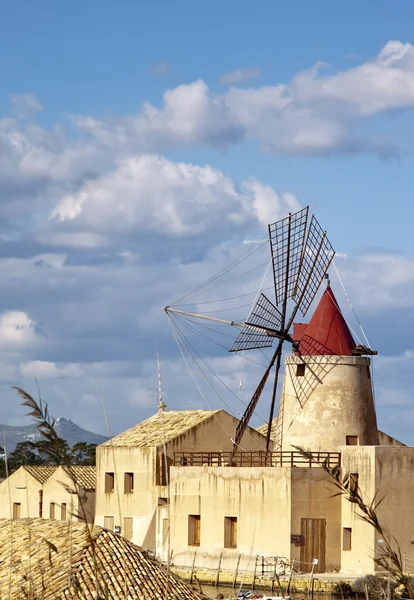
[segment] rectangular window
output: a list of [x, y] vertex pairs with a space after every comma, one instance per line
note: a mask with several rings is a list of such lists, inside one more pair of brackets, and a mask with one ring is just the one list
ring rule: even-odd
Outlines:
[[166, 456], [162, 453], [160, 452], [158, 455], [157, 479], [157, 481], [156, 485], [164, 486], [167, 485], [167, 478], [168, 460]]
[[371, 379], [370, 367], [367, 364], [366, 370], [367, 368], [367, 375], [368, 379]]
[[359, 474], [357, 473], [350, 473], [350, 480], [349, 478], [350, 485], [350, 490], [352, 493], [356, 493], [358, 492], [358, 488]]
[[114, 473], [112, 472], [106, 472], [105, 475], [105, 493], [113, 493], [114, 491], [114, 480], [115, 482]]
[[62, 521], [66, 521], [67, 515], [67, 507], [66, 503], [61, 503], [61, 519]]
[[352, 528], [343, 527], [343, 550], [346, 551], [350, 551], [352, 548]]
[[200, 515], [188, 515], [188, 545], [193, 546], [200, 546], [200, 528], [201, 520]]
[[306, 365], [303, 363], [299, 363], [298, 365], [297, 363], [296, 376], [301, 377], [303, 377], [305, 374], [305, 369]]
[[56, 503], [52, 502], [50, 504], [50, 519], [55, 519], [55, 504]]
[[169, 527], [169, 519], [167, 518], [163, 518], [163, 533], [162, 531], [163, 546], [166, 546], [168, 537]]
[[134, 489], [134, 474], [131, 472], [125, 472], [124, 475], [124, 492], [125, 494], [129, 494], [133, 493]]
[[13, 503], [13, 519], [17, 519], [21, 518], [21, 503]]
[[355, 446], [359, 445], [359, 437], [354, 435], [347, 435], [346, 438], [346, 445], [351, 446]]
[[124, 517], [124, 536], [127, 540], [131, 540], [133, 535], [133, 519], [130, 517]]
[[224, 517], [224, 548], [237, 548], [237, 517]]
[[105, 516], [104, 519], [104, 528], [109, 530], [112, 531], [114, 530], [114, 517], [110, 516]]

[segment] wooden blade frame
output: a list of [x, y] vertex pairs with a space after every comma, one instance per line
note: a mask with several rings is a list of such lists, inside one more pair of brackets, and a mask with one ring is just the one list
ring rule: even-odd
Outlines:
[[[233, 448], [233, 455], [237, 450], [265, 386], [272, 368], [276, 363], [275, 374], [266, 441], [266, 451], [269, 450], [272, 425], [282, 353], [283, 341], [290, 338], [289, 331], [298, 310], [305, 314], [313, 300], [322, 282], [324, 276], [333, 258], [335, 253], [324, 232], [313, 215], [307, 233], [306, 228], [308, 217], [308, 207], [268, 227], [272, 257], [276, 304], [282, 303], [281, 318], [281, 333], [280, 340], [273, 356], [241, 419], [237, 428]], [[287, 324], [285, 324], [288, 297], [294, 299], [295, 305]], [[256, 328], [262, 325], [256, 321]]]

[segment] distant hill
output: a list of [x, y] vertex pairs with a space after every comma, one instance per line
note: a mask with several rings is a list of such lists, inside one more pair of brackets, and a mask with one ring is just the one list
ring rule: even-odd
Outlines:
[[[83, 429], [68, 419], [61, 417], [56, 419], [55, 424], [56, 431], [60, 437], [68, 442], [69, 446], [73, 446], [77, 442], [85, 442], [99, 445], [106, 441], [108, 438], [99, 434], [94, 433]], [[8, 453], [12, 453], [18, 443], [26, 441], [31, 441], [35, 442], [42, 439], [37, 429], [34, 425], [22, 426], [13, 426], [0, 424], [0, 446], [4, 446], [4, 437]]]

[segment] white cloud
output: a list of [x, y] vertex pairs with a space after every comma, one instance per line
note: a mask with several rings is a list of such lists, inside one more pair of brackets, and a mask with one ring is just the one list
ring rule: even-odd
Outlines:
[[244, 183], [244, 189], [250, 192], [252, 196], [252, 201], [254, 212], [258, 221], [263, 227], [267, 227], [267, 225], [283, 218], [290, 212], [296, 212], [302, 208], [297, 198], [293, 194], [288, 192], [279, 194], [270, 186], [264, 185], [253, 178]]
[[197, 143], [205, 143], [221, 147], [238, 141], [242, 138], [244, 130], [232, 115], [227, 105], [225, 97], [212, 94], [204, 81], [197, 81], [168, 90], [163, 95], [164, 104], [160, 109], [146, 102], [141, 111], [135, 115], [106, 122], [83, 115], [72, 115], [72, 122], [81, 131], [105, 146], [114, 146], [118, 149], [129, 149], [130, 152], [161, 151], [169, 147], [184, 146]]
[[247, 222], [266, 227], [268, 223], [280, 218], [288, 212], [300, 208], [299, 202], [292, 193], [277, 194], [270, 186], [266, 186], [253, 179], [246, 181], [239, 189], [234, 181], [220, 171], [209, 166], [201, 167], [186, 163], [176, 163], [155, 155], [142, 155], [122, 162], [110, 174], [86, 183], [76, 194], [70, 194], [61, 199], [50, 215], [50, 227], [42, 233], [42, 240], [48, 243], [60, 243], [64, 245], [82, 247], [94, 247], [108, 242], [105, 236], [118, 236], [133, 231], [152, 231], [164, 236], [195, 237], [203, 232], [209, 232], [209, 241], [221, 231], [237, 229]]
[[219, 171], [208, 166], [200, 167], [191, 164], [177, 163], [150, 154], [123, 161], [116, 170], [103, 178], [88, 183], [75, 195], [69, 195], [62, 199], [52, 213], [51, 218], [63, 222], [81, 219], [85, 222], [93, 223], [101, 232], [117, 229], [121, 232], [133, 228], [164, 231], [174, 235], [198, 234], [223, 218], [237, 222], [242, 212], [242, 203], [233, 181]]
[[14, 110], [19, 118], [31, 118], [33, 117], [44, 108], [33, 93], [26, 93], [24, 94], [12, 94], [10, 97], [10, 102], [12, 105]]
[[14, 310], [5, 312], [0, 315], [0, 345], [12, 348], [23, 348], [37, 341], [37, 337], [35, 329], [35, 323], [26, 312]]
[[344, 262], [340, 270], [340, 275], [344, 281], [346, 287], [350, 289], [354, 303], [360, 307], [364, 312], [382, 311], [392, 308], [404, 308], [414, 306], [414, 259], [397, 254], [377, 253], [355, 257]]
[[29, 202], [31, 209], [56, 204], [56, 198], [76, 192], [87, 182], [116, 169], [119, 163], [143, 153], [161, 153], [170, 149], [202, 144], [208, 144], [221, 148], [240, 142], [246, 137], [256, 141], [268, 151], [283, 154], [330, 154], [334, 152], [373, 152], [383, 154], [393, 151], [394, 140], [385, 140], [380, 136], [380, 123], [374, 129], [379, 133], [368, 137], [359, 136], [357, 126], [360, 121], [390, 110], [414, 107], [414, 45], [391, 40], [373, 59], [347, 70], [325, 75], [320, 64], [295, 76], [290, 82], [245, 89], [234, 87], [221, 94], [212, 93], [204, 81], [199, 80], [166, 90], [160, 106], [148, 103], [131, 115], [101, 119], [88, 115], [72, 115], [70, 119], [76, 135], [71, 137], [61, 123], [50, 129], [43, 128], [31, 120], [24, 120], [28, 110], [32, 116], [43, 107], [33, 94], [14, 95], [11, 99], [19, 118], [4, 118], [0, 120], [0, 189], [6, 189], [8, 201], [0, 205], [0, 214], [4, 216], [26, 215]]
[[76, 364], [70, 364], [58, 365], [52, 362], [36, 360], [30, 362], [21, 364], [20, 369], [21, 375], [24, 377], [34, 377], [40, 381], [44, 379], [65, 378], [76, 378], [82, 376], [83, 371], [80, 365]]
[[220, 83], [225, 86], [230, 86], [245, 83], [254, 80], [260, 76], [260, 69], [254, 67], [250, 68], [240, 68], [228, 73], [224, 74], [220, 77]]

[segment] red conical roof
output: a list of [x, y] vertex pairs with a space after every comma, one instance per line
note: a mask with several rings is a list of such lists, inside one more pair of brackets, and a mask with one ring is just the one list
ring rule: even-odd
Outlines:
[[330, 286], [328, 285], [308, 325], [300, 324], [295, 324], [294, 327], [293, 339], [299, 343], [297, 354], [308, 355], [351, 355], [353, 350], [356, 346], [355, 342], [343, 316]]

